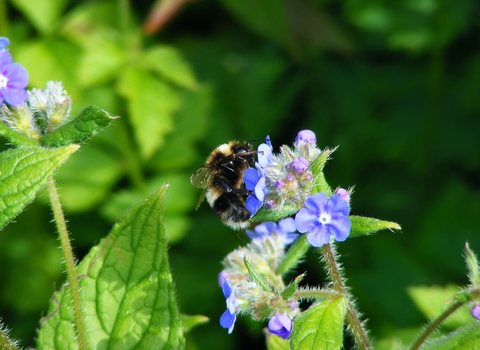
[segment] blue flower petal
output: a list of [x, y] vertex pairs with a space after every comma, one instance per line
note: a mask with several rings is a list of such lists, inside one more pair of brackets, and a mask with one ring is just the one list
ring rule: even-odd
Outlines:
[[295, 220], [292, 218], [285, 218], [287, 219], [283, 219], [278, 222], [278, 227], [280, 231], [287, 233], [292, 233], [297, 231], [295, 224]]
[[245, 206], [247, 210], [251, 212], [252, 214], [252, 216], [256, 214], [262, 205], [263, 203], [253, 196], [251, 195], [249, 195], [246, 200]]
[[227, 328], [228, 330], [229, 335], [233, 330], [236, 319], [236, 313], [231, 314], [229, 310], [227, 309], [222, 315], [220, 318], [220, 324], [223, 328]]
[[325, 211], [325, 209], [327, 202], [326, 194], [324, 193], [316, 193], [310, 197], [305, 200], [305, 207], [317, 213], [319, 213]]
[[224, 279], [224, 281], [222, 285], [222, 290], [225, 297], [225, 298], [229, 298], [232, 292], [231, 286], [230, 285], [226, 279]]
[[304, 233], [310, 231], [316, 222], [318, 222], [318, 218], [317, 214], [313, 211], [305, 208], [303, 208], [296, 214], [295, 218], [295, 222], [296, 228], [299, 232]]
[[275, 335], [277, 335], [283, 338], [283, 339], [287, 339], [289, 337], [291, 333], [293, 328], [293, 324], [290, 318], [284, 314], [276, 314], [269, 320], [268, 324], [268, 328], [271, 333]]
[[326, 206], [326, 210], [331, 213], [339, 213], [345, 216], [349, 216], [350, 208], [348, 204], [341, 196], [334, 194], [333, 193], [330, 197]]
[[334, 227], [333, 233], [332, 233], [336, 241], [344, 241], [349, 235], [351, 228], [351, 222], [348, 218], [343, 216], [343, 217], [336, 218], [332, 223], [331, 226]]
[[312, 246], [316, 247], [320, 247], [326, 244], [330, 243], [330, 234], [329, 230], [328, 225], [324, 225], [319, 223], [313, 227], [307, 235], [307, 240]]
[[5, 70], [12, 62], [12, 58], [10, 54], [7, 50], [2, 49], [1, 51], [0, 49], [0, 74], [4, 74]]
[[251, 168], [247, 168], [244, 174], [244, 180], [246, 189], [250, 191], [254, 191], [255, 187], [258, 182], [260, 178], [260, 177], [256, 169]]

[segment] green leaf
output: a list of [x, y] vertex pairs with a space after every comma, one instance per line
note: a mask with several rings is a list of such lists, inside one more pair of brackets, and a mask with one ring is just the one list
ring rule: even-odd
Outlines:
[[81, 86], [87, 87], [100, 84], [107, 82], [116, 77], [120, 69], [124, 66], [127, 61], [127, 52], [122, 48], [121, 43], [112, 39], [111, 30], [98, 29], [96, 32], [92, 32], [90, 36], [88, 45], [84, 46], [84, 51], [81, 57], [78, 70], [79, 82]]
[[42, 139], [42, 143], [47, 146], [58, 147], [74, 143], [80, 143], [88, 139], [96, 134], [105, 127], [109, 125], [116, 118], [112, 117], [105, 111], [96, 106], [92, 105], [84, 109], [77, 117], [47, 134]]
[[142, 63], [149, 69], [153, 70], [158, 73], [164, 78], [180, 86], [190, 89], [195, 89], [198, 85], [193, 72], [186, 60], [184, 60], [179, 51], [175, 47], [164, 45], [157, 45], [146, 51], [142, 58]]
[[[408, 287], [407, 292], [417, 306], [427, 319], [431, 319], [440, 315], [450, 303], [456, 301], [454, 297], [460, 290], [457, 286], [449, 285], [444, 287], [436, 286], [427, 287], [427, 286]], [[471, 315], [467, 307], [463, 307], [450, 316], [442, 325], [453, 329], [464, 325], [470, 322], [472, 319]]]
[[[176, 303], [173, 283], [167, 256], [167, 247], [163, 223], [163, 202], [167, 186], [164, 186], [146, 200], [139, 203], [115, 226], [107, 237], [90, 251], [77, 268], [82, 299], [84, 317], [91, 348], [99, 349], [181, 349], [185, 348], [180, 315]], [[38, 335], [38, 349], [76, 349], [78, 345], [73, 329], [73, 317], [68, 286], [64, 286], [52, 299], [47, 317], [44, 320]]]
[[118, 87], [120, 94], [127, 99], [130, 119], [136, 140], [140, 148], [140, 153], [144, 159], [150, 158], [157, 149], [163, 144], [166, 134], [173, 129], [173, 112], [178, 108], [179, 102], [177, 94], [166, 84], [150, 75], [141, 68], [130, 67], [122, 72]]
[[51, 33], [56, 29], [58, 21], [63, 10], [68, 2], [67, 0], [38, 0], [34, 1], [26, 0], [12, 0], [12, 2], [30, 21], [35, 28], [43, 34]]
[[347, 302], [345, 296], [332, 299], [327, 299], [312, 305], [309, 309], [304, 312], [295, 320], [291, 338], [291, 350], [334, 350], [342, 348], [343, 344], [343, 328]]
[[199, 325], [209, 322], [209, 318], [205, 316], [201, 315], [184, 315], [182, 314], [181, 316], [183, 327], [185, 333], [189, 332], [192, 328], [194, 328]]
[[401, 229], [400, 225], [394, 222], [383, 221], [378, 219], [371, 218], [358, 216], [348, 216], [348, 217], [352, 223], [352, 226], [350, 236], [352, 237], [354, 236], [367, 235], [383, 229], [391, 229], [389, 230], [397, 229], [397, 230]]
[[266, 337], [267, 350], [290, 350], [290, 343], [287, 339], [283, 339], [279, 336], [273, 335], [267, 332]]
[[436, 338], [425, 343], [421, 348], [423, 350], [476, 350], [480, 349], [480, 322], [473, 322], [454, 331], [447, 335]]
[[244, 263], [248, 271], [249, 275], [253, 282], [254, 282], [265, 291], [273, 291], [273, 288], [261, 274], [257, 273], [249, 262], [246, 255], [245, 257], [244, 255]]
[[67, 160], [72, 153], [76, 151], [79, 147], [78, 145], [71, 145], [66, 147], [57, 149], [46, 149], [35, 147], [22, 148], [11, 150], [7, 150], [0, 154], [0, 182], [2, 185], [0, 188], [0, 228], [3, 227], [23, 210], [23, 208], [33, 200], [36, 194], [45, 184], [47, 180], [63, 162]]

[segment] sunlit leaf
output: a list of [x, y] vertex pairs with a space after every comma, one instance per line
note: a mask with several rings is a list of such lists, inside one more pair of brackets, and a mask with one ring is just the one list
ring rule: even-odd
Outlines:
[[[83, 306], [85, 323], [89, 337], [89, 347], [97, 349], [184, 349], [181, 319], [176, 303], [174, 289], [168, 261], [166, 240], [163, 225], [163, 203], [166, 187], [162, 187], [148, 199], [139, 203], [118, 223], [114, 227], [109, 235], [98, 245], [92, 249], [79, 265], [77, 269]], [[69, 288], [65, 285], [52, 299], [48, 314], [43, 320], [37, 341], [38, 349], [75, 349], [78, 345], [74, 330]]]
[[127, 100], [130, 120], [132, 125], [136, 141], [140, 148], [140, 153], [144, 159], [150, 158], [155, 151], [163, 144], [166, 134], [172, 130], [173, 126], [173, 113], [178, 107], [179, 102], [177, 94], [164, 82], [152, 76], [144, 70], [139, 68], [130, 67], [122, 72], [118, 87], [120, 94]]
[[196, 88], [198, 84], [196, 81], [194, 74], [187, 62], [176, 48], [172, 46], [162, 45], [157, 45], [146, 51], [142, 57], [142, 61], [148, 68], [153, 70], [158, 73], [163, 77], [180, 86], [191, 89]]
[[344, 320], [347, 302], [347, 298], [339, 297], [334, 299], [327, 299], [319, 302], [313, 305], [294, 321], [294, 326], [292, 334], [290, 338], [292, 350], [334, 350], [341, 349], [343, 345], [343, 336]]
[[0, 155], [0, 228], [3, 227], [23, 210], [23, 208], [33, 200], [36, 194], [46, 183], [48, 177], [52, 175], [69, 156], [80, 147], [77, 145], [71, 145], [63, 148], [53, 149], [47, 149], [36, 147], [22, 148], [4, 151]]
[[42, 137], [42, 144], [53, 147], [58, 147], [74, 143], [80, 143], [95, 135], [101, 130], [112, 122], [113, 118], [105, 111], [95, 106], [89, 106], [82, 111], [79, 115], [70, 121]]
[[37, 30], [44, 34], [52, 33], [57, 27], [59, 18], [68, 1], [66, 0], [38, 0], [34, 1], [24, 0], [12, 0], [12, 3], [27, 17], [28, 17], [32, 25], [36, 27]]

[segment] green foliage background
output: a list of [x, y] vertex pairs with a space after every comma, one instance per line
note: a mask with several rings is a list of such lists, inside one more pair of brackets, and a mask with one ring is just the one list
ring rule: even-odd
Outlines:
[[[169, 252], [181, 310], [185, 314], [202, 314], [211, 318], [211, 322], [193, 329], [186, 340], [190, 349], [223, 349], [264, 348], [263, 325], [240, 317], [232, 336], [218, 326], [218, 318], [226, 306], [217, 279], [223, 257], [246, 239], [222, 225], [205, 203], [198, 212], [193, 211], [200, 191], [189, 184], [189, 177], [215, 146], [233, 139], [259, 140], [270, 134], [274, 147], [292, 143], [297, 131], [308, 128], [315, 132], [320, 147], [341, 145], [326, 168], [327, 181], [334, 187], [355, 185], [351, 214], [382, 218], [402, 224], [402, 233], [383, 232], [375, 236], [348, 240], [339, 247], [350, 284], [376, 340], [402, 334], [425, 321], [406, 291], [411, 286], [467, 283], [462, 255], [463, 244], [468, 240], [473, 251], [480, 252], [480, 186], [480, 50], [478, 22], [479, 6], [474, 0], [401, 0], [397, 1], [345, 0], [227, 0], [187, 2], [160, 32], [147, 36], [141, 29], [154, 3], [149, 1], [0, 0], [0, 35], [10, 37], [12, 57], [29, 71], [31, 88], [44, 88], [47, 80], [60, 80], [73, 99], [74, 116], [90, 103], [122, 117], [79, 149], [56, 175], [78, 258], [110, 231], [111, 226], [130, 207], [156, 190], [162, 183], [171, 183], [166, 198], [165, 223], [171, 246]], [[39, 318], [46, 313], [47, 301], [63, 281], [61, 254], [45, 196], [41, 196], [0, 233], [0, 316], [24, 346], [33, 345]], [[314, 256], [309, 257], [299, 272], [307, 268], [310, 285], [323, 281], [323, 272]]]

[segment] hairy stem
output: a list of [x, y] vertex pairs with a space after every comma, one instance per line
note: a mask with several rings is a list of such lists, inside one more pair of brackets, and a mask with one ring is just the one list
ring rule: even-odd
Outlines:
[[444, 321], [452, 314], [462, 306], [464, 305], [466, 301], [458, 301], [453, 304], [441, 314], [438, 318], [434, 319], [422, 333], [419, 337], [413, 344], [409, 350], [418, 350], [422, 346], [425, 341]]
[[[11, 340], [8, 336], [8, 335], [7, 331], [1, 328], [0, 329], [0, 349], [5, 350], [19, 350], [14, 341]], [[1, 323], [0, 325], [1, 327]]]
[[344, 277], [342, 276], [340, 263], [338, 262], [336, 250], [333, 244], [324, 244], [321, 248], [328, 273], [332, 281], [334, 290], [339, 293], [347, 297], [348, 301], [346, 313], [346, 320], [349, 326], [349, 328], [354, 338], [357, 347], [362, 350], [369, 350], [373, 348], [368, 338], [367, 333], [360, 319], [359, 313], [356, 309], [354, 303], [353, 298], [350, 294], [346, 285]]
[[58, 230], [66, 266], [66, 270], [72, 298], [78, 338], [79, 348], [81, 350], [87, 350], [87, 340], [84, 320], [82, 311], [80, 294], [79, 289], [79, 285], [76, 273], [73, 253], [62, 207], [53, 177], [49, 177], [47, 181], [47, 188], [56, 224]]

